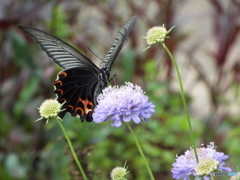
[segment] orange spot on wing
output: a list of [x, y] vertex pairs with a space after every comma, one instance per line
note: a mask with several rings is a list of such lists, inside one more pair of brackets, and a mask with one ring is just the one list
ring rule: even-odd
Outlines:
[[59, 92], [62, 94], [63, 94], [63, 90], [62, 89], [58, 89], [54, 91]]
[[57, 75], [59, 76], [63, 75], [65, 78], [67, 75], [67, 73], [65, 72], [61, 72]]
[[62, 85], [62, 81], [58, 80], [54, 82], [54, 85], [59, 84], [60, 84], [61, 87]]
[[[80, 98], [77, 100], [82, 103], [84, 107], [84, 111], [87, 115], [88, 113], [88, 112], [92, 111], [93, 107], [93, 103], [87, 99], [85, 100], [83, 100]], [[88, 108], [89, 105], [91, 108]]]
[[[76, 114], [78, 114], [79, 116], [82, 116], [84, 113], [83, 109], [79, 107], [78, 106], [75, 110]], [[79, 109], [81, 112], [81, 114], [79, 115], [77, 112]]]
[[70, 107], [74, 112], [74, 107], [71, 105], [67, 105], [67, 107]]
[[59, 102], [60, 100], [62, 104], [64, 102], [65, 104], [66, 100], [67, 99], [63, 99], [63, 98], [59, 100]]

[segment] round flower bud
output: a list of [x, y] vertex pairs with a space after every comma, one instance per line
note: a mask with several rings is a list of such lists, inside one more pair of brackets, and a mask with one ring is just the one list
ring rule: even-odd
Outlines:
[[57, 100], [49, 99], [50, 100], [45, 100], [41, 105], [39, 109], [39, 110], [41, 117], [48, 119], [48, 118], [52, 117], [56, 117], [61, 110], [61, 105]]
[[151, 46], [157, 43], [162, 43], [166, 37], [167, 33], [168, 33], [165, 27], [156, 26], [156, 27], [151, 28], [147, 33], [147, 38], [146, 36], [147, 42], [147, 43], [150, 47]]
[[124, 176], [128, 173], [126, 168], [122, 167], [117, 167], [113, 169], [110, 175], [112, 180], [125, 180], [125, 177]]
[[48, 99], [44, 101], [41, 105], [39, 109], [39, 111], [41, 118], [35, 121], [43, 120], [41, 119], [47, 119], [47, 123], [46, 121], [47, 124], [49, 120], [49, 118], [54, 118], [61, 119], [58, 116], [58, 115], [62, 110], [61, 111], [62, 104], [60, 104], [57, 100], [53, 99]]

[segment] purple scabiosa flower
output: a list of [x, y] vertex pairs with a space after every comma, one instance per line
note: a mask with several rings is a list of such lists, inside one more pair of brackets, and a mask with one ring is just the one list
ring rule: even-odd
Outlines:
[[173, 174], [173, 178], [175, 179], [179, 179], [190, 180], [188, 175], [193, 175], [197, 177], [197, 179], [201, 179], [202, 176], [205, 180], [210, 180], [210, 174], [211, 172], [220, 171], [226, 171], [228, 172], [233, 171], [228, 167], [224, 167], [225, 163], [224, 161], [229, 157], [222, 152], [217, 152], [216, 150], [216, 146], [214, 146], [214, 142], [213, 142], [205, 148], [202, 144], [202, 148], [196, 148], [199, 161], [199, 163], [196, 162], [195, 154], [193, 149], [187, 150], [184, 155], [178, 156], [177, 155], [176, 161], [177, 162], [173, 163], [173, 167], [171, 171]]
[[134, 85], [127, 81], [126, 85], [120, 86], [113, 86], [115, 87], [110, 86], [104, 89], [102, 93], [98, 97], [98, 104], [94, 110], [93, 119], [94, 123], [100, 123], [105, 121], [109, 119], [114, 122], [110, 125], [117, 127], [121, 127], [122, 121], [127, 122], [132, 120], [137, 124], [150, 118], [154, 112], [154, 107], [153, 103], [148, 101], [148, 97], [144, 93], [140, 86]]

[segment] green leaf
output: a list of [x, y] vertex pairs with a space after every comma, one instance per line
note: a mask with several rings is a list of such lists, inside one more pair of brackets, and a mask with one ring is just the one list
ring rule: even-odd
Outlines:
[[135, 53], [131, 51], [128, 51], [128, 52], [124, 54], [123, 59], [124, 75], [124, 81], [126, 82], [130, 82], [132, 79], [135, 67]]

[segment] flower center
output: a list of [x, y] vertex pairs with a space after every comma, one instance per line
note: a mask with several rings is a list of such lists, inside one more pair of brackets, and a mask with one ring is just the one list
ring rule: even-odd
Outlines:
[[206, 158], [207, 159], [202, 159], [197, 165], [195, 169], [197, 175], [200, 176], [210, 175], [210, 173], [216, 170], [219, 164], [219, 162], [214, 159]]

